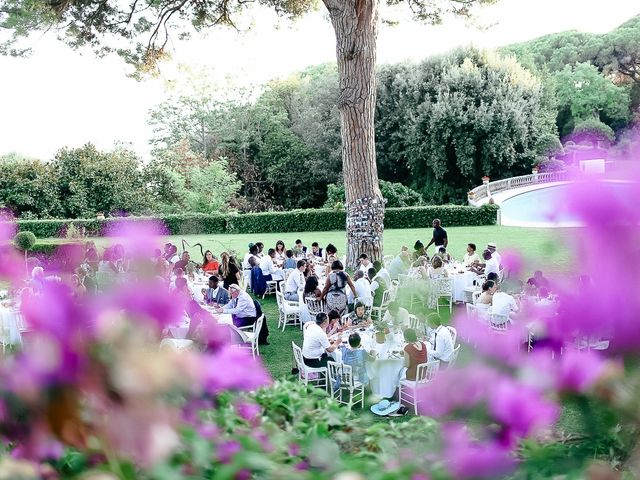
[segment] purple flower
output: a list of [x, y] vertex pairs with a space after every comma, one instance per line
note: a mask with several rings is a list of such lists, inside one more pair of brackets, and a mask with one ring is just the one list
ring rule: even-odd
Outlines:
[[506, 249], [501, 251], [501, 263], [504, 268], [508, 270], [510, 275], [517, 276], [522, 272], [523, 262], [521, 254], [517, 251], [512, 249]]
[[270, 383], [270, 377], [260, 362], [253, 359], [248, 352], [228, 345], [215, 354], [203, 354], [201, 361], [201, 369], [199, 373], [203, 389], [208, 393], [215, 394], [225, 390], [253, 390], [266, 385]]
[[253, 425], [254, 423], [253, 421], [261, 414], [262, 408], [258, 405], [254, 403], [250, 402], [241, 402], [236, 405], [236, 409], [240, 417], [249, 422]]
[[218, 461], [224, 464], [230, 463], [234, 455], [242, 450], [242, 446], [238, 441], [234, 440], [230, 440], [222, 443], [217, 446], [217, 450], [216, 452]]
[[494, 478], [511, 472], [515, 468], [516, 463], [511, 450], [493, 441], [479, 442], [472, 440], [466, 428], [459, 424], [447, 424], [442, 427], [442, 433], [444, 446], [443, 455], [447, 468], [456, 479], [476, 478]]
[[508, 379], [503, 379], [495, 385], [490, 386], [489, 411], [495, 419], [507, 428], [510, 435], [520, 438], [528, 436], [543, 428], [549, 427], [557, 420], [560, 410], [558, 406], [544, 399], [539, 391], [533, 388]]
[[605, 362], [598, 354], [592, 351], [579, 351], [572, 349], [566, 349], [560, 359], [560, 364], [556, 371], [556, 389], [564, 391], [584, 392], [588, 389], [596, 382], [603, 372], [605, 367]]
[[250, 480], [252, 477], [252, 472], [248, 469], [242, 469], [235, 473], [234, 480]]

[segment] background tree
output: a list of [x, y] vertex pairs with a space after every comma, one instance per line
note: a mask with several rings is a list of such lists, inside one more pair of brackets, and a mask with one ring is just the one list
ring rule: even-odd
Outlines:
[[[339, 78], [339, 93], [338, 104], [341, 122], [342, 156], [346, 192], [348, 253], [347, 264], [354, 266], [360, 253], [367, 253], [374, 259], [381, 259], [384, 209], [379, 188], [376, 168], [374, 127], [376, 42], [379, 19], [379, 0], [323, 0], [336, 35], [336, 49]], [[54, 27], [59, 29], [62, 38], [75, 47], [86, 45], [94, 47], [101, 54], [115, 50], [144, 71], [151, 68], [166, 55], [165, 48], [169, 42], [170, 30], [181, 26], [177, 19], [188, 19], [196, 30], [219, 24], [233, 25], [233, 19], [247, 8], [247, 2], [223, 0], [202, 3], [191, 0], [167, 0], [134, 2], [127, 6], [117, 0], [99, 0], [56, 2], [41, 0], [0, 0], [1, 26], [12, 28], [14, 39], [38, 29]], [[474, 5], [494, 3], [495, 0], [386, 0], [389, 5], [406, 3], [418, 19], [434, 23], [440, 22], [445, 13], [469, 16]], [[301, 16], [315, 5], [315, 0], [258, 0], [258, 4], [273, 7], [278, 13], [291, 17]], [[133, 43], [130, 48], [122, 48], [121, 38]]]

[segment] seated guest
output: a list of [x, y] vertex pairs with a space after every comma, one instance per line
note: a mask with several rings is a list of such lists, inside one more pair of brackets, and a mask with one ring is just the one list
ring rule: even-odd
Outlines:
[[542, 271], [537, 270], [539, 271], [535, 271], [533, 276], [527, 280], [527, 284], [535, 287], [539, 289], [543, 287], [547, 289], [549, 288], [549, 283], [548, 279], [544, 277]]
[[302, 348], [303, 360], [306, 365], [313, 368], [327, 367], [328, 357], [328, 353], [330, 353], [340, 346], [341, 342], [341, 337], [331, 344], [326, 333], [326, 329], [329, 324], [329, 319], [326, 313], [321, 312], [317, 314], [315, 322], [307, 322], [304, 327], [303, 332], [303, 344]]
[[283, 280], [284, 276], [281, 269], [276, 268], [274, 261], [275, 261], [275, 249], [271, 248], [268, 251], [268, 255], [264, 256], [260, 261], [260, 268], [264, 277], [265, 281], [276, 280]]
[[306, 268], [306, 260], [298, 260], [296, 269], [290, 273], [287, 279], [284, 294], [284, 298], [289, 301], [299, 302], [299, 292], [303, 292], [305, 287], [305, 282], [304, 271]]
[[359, 327], [368, 326], [372, 323], [371, 316], [367, 313], [367, 309], [363, 303], [358, 302], [355, 306], [354, 311], [348, 315], [347, 320], [346, 327]]
[[261, 242], [256, 242], [257, 252], [257, 254], [256, 254], [258, 258], [261, 258], [265, 255], [263, 254], [264, 244]]
[[480, 304], [491, 305], [492, 301], [493, 295], [497, 290], [497, 283], [492, 280], [488, 280], [483, 283], [482, 288], [482, 292], [476, 301], [476, 305]]
[[293, 253], [296, 257], [298, 256], [302, 256], [306, 255], [307, 247], [303, 245], [302, 241], [298, 238], [295, 242], [294, 246], [292, 249]]
[[88, 294], [95, 294], [97, 291], [97, 284], [94, 278], [90, 275], [88, 273], [85, 267], [81, 266], [76, 269], [76, 274], [80, 283], [85, 287]]
[[255, 305], [253, 300], [249, 294], [241, 289], [237, 284], [231, 284], [229, 287], [229, 292], [231, 299], [228, 303], [223, 306], [216, 309], [217, 313], [223, 313], [232, 315], [234, 325], [237, 327], [242, 327], [250, 325], [256, 322], [257, 318]]
[[518, 306], [516, 302], [514, 297], [509, 294], [501, 291], [498, 285], [497, 290], [493, 295], [492, 300], [492, 306], [490, 312], [492, 314], [503, 315], [508, 317], [512, 317], [512, 315], [518, 311]]
[[218, 273], [223, 281], [223, 287], [228, 290], [232, 284], [238, 284], [242, 276], [238, 267], [235, 262], [231, 261], [230, 255], [226, 252], [222, 252], [221, 257], [221, 261]]
[[167, 256], [167, 260], [168, 260], [170, 264], [174, 264], [181, 259], [178, 255], [178, 250], [177, 246], [170, 244], [169, 251]]
[[327, 336], [331, 336], [341, 331], [344, 328], [341, 324], [341, 318], [339, 312], [332, 310], [328, 312], [329, 323], [326, 329]]
[[486, 275], [486, 279], [489, 280], [493, 281], [496, 285], [499, 283], [499, 277], [498, 273], [494, 272], [490, 272], [490, 273]]
[[349, 336], [348, 346], [343, 345], [340, 347], [342, 354], [342, 360], [344, 364], [352, 367], [353, 380], [361, 383], [365, 386], [369, 384], [369, 380], [365, 363], [376, 359], [369, 353], [364, 350], [361, 345], [361, 338], [358, 333], [354, 333]]
[[179, 268], [186, 272], [187, 270], [187, 266], [190, 262], [190, 255], [188, 251], [184, 251], [182, 254], [181, 259], [174, 263], [173, 270], [174, 272]]
[[417, 366], [423, 363], [426, 363], [428, 357], [426, 344], [425, 344], [417, 339], [417, 335], [415, 330], [409, 328], [404, 331], [404, 338], [407, 343], [404, 349], [404, 365], [407, 369], [406, 374], [406, 379], [412, 381], [416, 381]]
[[318, 278], [313, 275], [308, 277], [307, 277], [305, 281], [305, 285], [303, 294], [304, 298], [312, 298], [316, 300], [320, 300], [323, 292], [319, 289], [319, 285]]
[[296, 261], [294, 257], [294, 254], [292, 250], [286, 250], [285, 255], [285, 259], [283, 265], [283, 269], [286, 270], [295, 269], [296, 267]]
[[412, 265], [412, 266], [409, 270], [408, 274], [411, 278], [422, 279], [429, 279], [429, 274], [427, 269], [428, 263], [428, 256], [420, 256]]
[[501, 256], [499, 252], [497, 251], [497, 247], [496, 243], [490, 241], [487, 245], [487, 250], [491, 251], [492, 257], [493, 258], [494, 258], [497, 263], [499, 268], [500, 268], [502, 264], [501, 261]]
[[398, 325], [406, 328], [410, 324], [409, 313], [405, 308], [399, 306], [399, 302], [393, 301], [389, 303], [388, 309], [383, 318], [384, 322], [388, 324]]
[[180, 295], [183, 295], [190, 300], [193, 296], [188, 284], [187, 280], [184, 276], [180, 276], [175, 279], [175, 286], [174, 291]]
[[384, 284], [391, 285], [391, 277], [388, 270], [384, 267], [380, 261], [374, 261], [372, 265], [375, 271], [375, 274], [371, 281], [377, 280], [382, 277]]
[[439, 315], [432, 315], [429, 319], [433, 332], [432, 342], [433, 348], [428, 352], [428, 360], [440, 360], [440, 367], [447, 366], [450, 361], [453, 354], [454, 346], [450, 330], [444, 326], [443, 326]]
[[481, 263], [476, 265], [476, 267], [472, 267], [471, 270], [478, 274], [484, 274], [488, 276], [490, 273], [494, 273], [499, 276], [499, 265], [496, 259], [492, 257], [490, 250], [485, 250], [482, 255], [484, 260], [484, 264]]
[[444, 267], [443, 261], [439, 255], [436, 255], [432, 258], [431, 267], [429, 270], [429, 277], [432, 279], [447, 277], [448, 273]]
[[214, 257], [212, 252], [209, 250], [205, 251], [203, 260], [202, 267], [203, 272], [211, 274], [217, 274], [219, 268], [219, 264], [218, 260]]
[[476, 251], [476, 245], [473, 243], [469, 243], [465, 254], [463, 260], [463, 264], [467, 267], [480, 263], [480, 258]]
[[282, 240], [278, 240], [275, 247], [275, 260], [278, 262], [284, 262], [286, 258], [286, 251], [284, 243]]
[[354, 273], [353, 281], [355, 288], [355, 293], [356, 297], [353, 299], [358, 298], [364, 304], [369, 307], [373, 305], [373, 296], [371, 292], [371, 285], [368, 279], [362, 270], [359, 270]]
[[372, 264], [367, 255], [368, 254], [362, 254], [360, 255], [359, 260], [360, 265], [359, 268], [363, 273], [367, 273]]
[[389, 265], [388, 270], [389, 275], [391, 280], [398, 280], [398, 276], [401, 274], [407, 274], [410, 261], [410, 256], [408, 251], [403, 249], [400, 254], [393, 259]]
[[453, 259], [447, 251], [445, 247], [440, 247], [439, 246], [437, 255], [441, 258], [444, 263], [449, 263], [453, 261]]
[[338, 257], [337, 253], [337, 249], [334, 245], [330, 243], [325, 249], [326, 258], [327, 264], [326, 271], [326, 275], [330, 275], [329, 274], [331, 270], [331, 264], [335, 261], [339, 261], [340, 259]]
[[389, 289], [390, 278], [388, 284], [385, 278], [388, 278], [388, 276], [379, 276], [379, 271], [377, 274], [375, 268], [370, 268], [368, 274], [369, 278], [371, 282], [371, 292], [373, 297], [373, 301], [372, 305], [376, 306], [380, 306], [382, 302], [383, 296], [385, 291]]
[[318, 242], [313, 242], [312, 245], [311, 251], [309, 252], [309, 256], [316, 257], [322, 257], [322, 250], [319, 246]]
[[209, 277], [208, 288], [202, 290], [203, 295], [205, 303], [207, 304], [226, 305], [230, 300], [229, 292], [221, 286], [219, 284], [219, 278], [214, 275]]
[[80, 277], [78, 274], [73, 274], [71, 277], [72, 285], [71, 283], [72, 292], [72, 296], [75, 298], [80, 299], [87, 294], [87, 288], [84, 286]]
[[428, 258], [428, 255], [423, 243], [419, 240], [418, 239], [414, 245], [414, 251], [412, 255], [412, 258], [414, 261], [423, 256]]

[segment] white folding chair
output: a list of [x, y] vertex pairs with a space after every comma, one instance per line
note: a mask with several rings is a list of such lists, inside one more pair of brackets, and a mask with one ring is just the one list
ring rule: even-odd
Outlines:
[[451, 368], [456, 364], [461, 346], [459, 343], [458, 346], [454, 349], [449, 361], [448, 366], [447, 368]]
[[416, 315], [410, 314], [409, 315], [409, 327], [417, 332], [423, 325], [417, 317]]
[[477, 309], [475, 305], [473, 304], [469, 303], [465, 304], [466, 311], [466, 315], [468, 319], [475, 318], [477, 317]]
[[[350, 411], [352, 406], [361, 403], [361, 407], [364, 408], [364, 385], [358, 381], [354, 381], [352, 369], [350, 365], [329, 361], [327, 365], [328, 371], [328, 379], [331, 396], [340, 403], [346, 405]], [[345, 394], [347, 397], [346, 401], [344, 398]]]
[[292, 341], [292, 346], [294, 358], [298, 371], [298, 380], [306, 385], [310, 384], [319, 387], [323, 387], [326, 391], [327, 387], [327, 367], [310, 367], [305, 364], [304, 361], [301, 348]]
[[260, 355], [258, 341], [259, 335], [264, 319], [264, 314], [258, 318], [254, 324], [239, 328], [232, 325], [229, 327], [241, 338], [241, 343], [235, 344], [236, 347], [240, 349], [246, 349], [251, 351], [254, 358]]
[[384, 314], [388, 308], [388, 306], [391, 301], [391, 290], [385, 290], [382, 297], [380, 306], [374, 306], [372, 309], [372, 316], [375, 316], [377, 320], [381, 320], [383, 318]]
[[441, 277], [443, 278], [438, 278], [433, 281], [433, 286], [436, 303], [436, 309], [439, 313], [439, 308], [446, 305], [441, 305], [440, 300], [442, 298], [448, 299], [448, 305], [450, 312], [452, 311], [453, 297], [453, 279], [446, 277]]
[[416, 379], [415, 381], [405, 379], [400, 382], [399, 389], [399, 400], [401, 404], [405, 401], [414, 407], [414, 412], [417, 416], [417, 408], [419, 401], [420, 403], [418, 390], [419, 386], [424, 385], [431, 381], [434, 377], [439, 368], [440, 363], [439, 360], [434, 360], [421, 364], [417, 366]]
[[279, 283], [275, 280], [268, 280], [270, 281], [266, 281], [266, 288], [264, 293], [263, 294], [262, 298], [264, 299], [267, 294], [272, 294], [276, 293], [277, 289], [277, 283]]
[[287, 325], [297, 325], [299, 324], [302, 329], [302, 324], [300, 316], [300, 308], [297, 302], [292, 302], [285, 299], [283, 293], [280, 291], [276, 291], [276, 295], [279, 311], [279, 317], [278, 328], [282, 327], [283, 332]]

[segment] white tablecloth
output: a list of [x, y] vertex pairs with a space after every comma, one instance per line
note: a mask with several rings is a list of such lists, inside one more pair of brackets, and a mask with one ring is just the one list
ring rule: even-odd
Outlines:
[[18, 345], [22, 345], [21, 336], [18, 327], [18, 321], [17, 312], [9, 308], [3, 307], [0, 306], [0, 325], [2, 325], [2, 334], [4, 338], [4, 342], [7, 344]]
[[[376, 354], [376, 360], [372, 362], [367, 362], [366, 366], [372, 392], [376, 395], [387, 398], [393, 396], [399, 384], [400, 377], [404, 368], [404, 357], [403, 353], [404, 345], [404, 341], [402, 337], [402, 333], [391, 333], [386, 336], [385, 343], [381, 344], [376, 342], [374, 332], [369, 329], [365, 331], [358, 331], [362, 339], [362, 346], [368, 352], [374, 350]], [[342, 363], [342, 354], [339, 349], [333, 352], [336, 361]], [[343, 335], [343, 343], [348, 345], [348, 334]]]
[[449, 271], [448, 273], [449, 277], [453, 279], [453, 298], [454, 302], [464, 302], [465, 297], [464, 294], [465, 288], [473, 286], [473, 283], [475, 275], [473, 272], [467, 271], [463, 273], [458, 273], [458, 271]]

